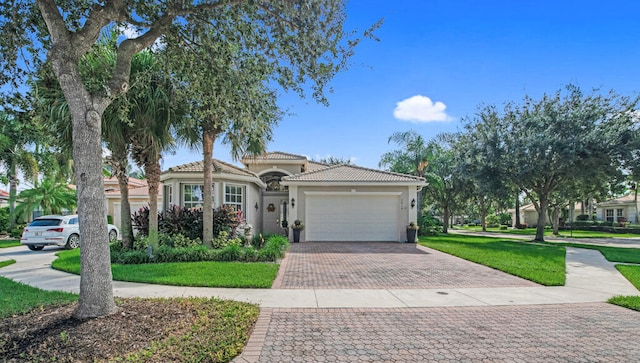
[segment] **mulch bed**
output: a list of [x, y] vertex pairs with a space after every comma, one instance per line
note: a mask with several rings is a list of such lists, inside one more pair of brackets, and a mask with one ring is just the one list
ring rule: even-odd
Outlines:
[[156, 300], [129, 299], [119, 301], [119, 311], [115, 314], [95, 319], [79, 320], [72, 316], [77, 303], [64, 306], [50, 306], [21, 315], [10, 317], [0, 321], [0, 358], [6, 362], [35, 362], [39, 361], [74, 362], [89, 362], [110, 360], [149, 347], [152, 341], [159, 341], [171, 335], [178, 335], [190, 327], [197, 317], [197, 312], [194, 306], [174, 300]]

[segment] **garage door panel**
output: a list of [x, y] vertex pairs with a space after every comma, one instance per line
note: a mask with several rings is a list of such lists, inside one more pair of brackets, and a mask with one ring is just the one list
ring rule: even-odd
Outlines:
[[371, 195], [362, 196], [329, 195], [315, 196], [307, 196], [306, 203], [306, 239], [310, 241], [398, 241], [398, 233], [399, 195]]

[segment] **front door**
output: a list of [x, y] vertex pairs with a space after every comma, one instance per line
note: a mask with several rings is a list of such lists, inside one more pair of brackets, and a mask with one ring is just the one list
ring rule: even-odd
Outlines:
[[262, 202], [263, 208], [262, 232], [268, 234], [284, 234], [285, 232], [282, 226], [282, 221], [287, 220], [288, 214], [287, 203], [288, 193], [270, 193], [268, 194], [264, 193]]

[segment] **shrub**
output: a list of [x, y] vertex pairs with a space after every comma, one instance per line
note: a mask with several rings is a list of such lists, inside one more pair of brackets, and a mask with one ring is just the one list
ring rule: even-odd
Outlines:
[[249, 262], [256, 262], [258, 258], [258, 251], [254, 248], [250, 246], [251, 247], [244, 248], [243, 250], [244, 254], [241, 259], [242, 261]]
[[10, 225], [9, 212], [9, 207], [2, 207], [4, 208], [0, 208], [0, 231], [6, 231], [8, 230]]
[[[203, 213], [201, 208], [193, 208], [189, 209], [174, 205], [166, 211], [158, 215], [159, 232], [171, 235], [180, 234], [192, 240], [202, 239], [203, 219]], [[236, 212], [231, 206], [222, 206], [213, 210], [213, 233], [215, 237], [222, 231], [231, 232], [235, 230], [239, 224]], [[132, 215], [133, 224], [143, 236], [148, 235], [148, 225], [149, 211], [148, 207], [143, 207]]]
[[577, 216], [576, 217], [576, 221], [588, 221], [589, 219], [589, 215], [587, 214], [582, 214]]
[[241, 246], [243, 241], [239, 238], [232, 238], [234, 239], [229, 238], [229, 233], [226, 231], [221, 231], [212, 241], [213, 248], [215, 249], [224, 248], [230, 245], [236, 245]]
[[161, 246], [165, 246], [177, 248], [194, 247], [199, 246], [203, 244], [201, 240], [196, 238], [197, 239], [192, 239], [183, 235], [180, 233], [174, 235], [162, 234], [159, 235], [159, 241]]
[[[498, 216], [494, 214], [488, 214], [485, 219], [485, 224], [486, 222], [487, 227], [489, 227], [489, 225], [494, 225], [497, 227], [500, 223]], [[493, 226], [492, 228], [494, 228]]]
[[20, 225], [10, 231], [9, 233], [10, 237], [15, 238], [20, 238], [22, 235], [24, 227], [24, 225]]
[[508, 228], [509, 227], [505, 225], [501, 225], [500, 228], [500, 230], [507, 230]]
[[242, 249], [239, 245], [235, 244], [230, 244], [222, 248], [218, 254], [218, 259], [221, 261], [235, 261], [239, 260], [241, 255]]
[[420, 227], [419, 231], [419, 235], [428, 235], [437, 234], [437, 232], [442, 223], [429, 212], [423, 214], [418, 221], [418, 226]]
[[272, 235], [266, 242], [264, 246], [258, 253], [258, 260], [263, 261], [275, 261], [278, 259], [283, 257], [285, 252], [289, 245], [289, 241], [286, 237], [278, 235]]
[[506, 213], [501, 213], [497, 215], [498, 221], [499, 224], [504, 225], [512, 225], [511, 213]]

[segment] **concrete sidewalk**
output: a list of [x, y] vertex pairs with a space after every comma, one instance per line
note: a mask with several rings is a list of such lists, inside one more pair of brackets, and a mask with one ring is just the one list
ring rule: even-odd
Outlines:
[[[599, 251], [571, 248], [567, 248], [567, 276], [566, 285], [561, 287], [511, 287], [489, 288], [385, 289], [250, 289], [182, 287], [113, 281], [114, 295], [121, 297], [183, 297], [190, 296], [223, 298], [260, 304], [264, 308], [387, 308], [520, 305], [553, 304], [604, 302], [614, 295], [638, 295], [639, 291], [620, 274], [610, 262], [606, 261]], [[0, 269], [0, 275], [13, 280], [46, 290], [60, 290], [79, 293], [79, 276], [54, 270], [49, 266], [55, 257], [52, 252], [32, 252], [23, 247], [0, 250], [0, 259], [14, 259], [17, 263]]]

